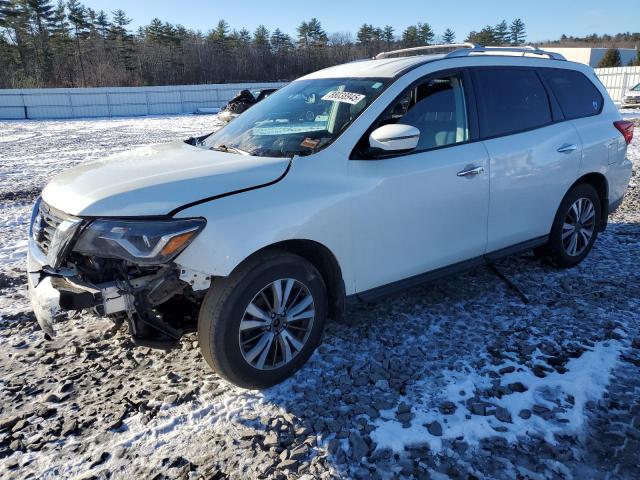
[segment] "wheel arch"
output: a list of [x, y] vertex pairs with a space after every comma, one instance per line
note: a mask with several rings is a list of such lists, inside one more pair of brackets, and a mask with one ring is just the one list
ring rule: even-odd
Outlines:
[[567, 193], [578, 184], [586, 184], [592, 186], [597, 191], [601, 205], [600, 231], [604, 231], [607, 225], [609, 210], [609, 200], [608, 202], [609, 187], [607, 179], [602, 173], [596, 172], [591, 172], [583, 175], [575, 181], [567, 191]]
[[258, 254], [267, 250], [274, 250], [285, 251], [299, 256], [310, 262], [320, 273], [327, 288], [327, 294], [329, 302], [329, 317], [339, 320], [343, 317], [345, 308], [346, 298], [346, 293], [344, 280], [342, 274], [342, 270], [337, 259], [331, 250], [324, 245], [314, 240], [296, 239], [277, 242], [266, 246], [255, 252], [245, 259], [241, 264]]

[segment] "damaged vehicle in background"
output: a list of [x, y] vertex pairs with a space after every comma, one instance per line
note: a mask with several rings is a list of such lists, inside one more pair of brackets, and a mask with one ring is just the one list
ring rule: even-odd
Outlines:
[[221, 110], [218, 115], [218, 118], [223, 121], [228, 123], [252, 106], [266, 98], [279, 89], [275, 88], [270, 88], [268, 89], [256, 90], [252, 91], [247, 89], [243, 90], [229, 101]]
[[[633, 137], [633, 123], [624, 121], [591, 68], [534, 48], [488, 48], [471, 45], [451, 45], [447, 54], [412, 55], [399, 58], [384, 53], [377, 59], [336, 66], [302, 77], [257, 103], [219, 131], [182, 142], [146, 147], [75, 167], [52, 179], [35, 205], [31, 221], [28, 256], [28, 287], [37, 320], [47, 335], [54, 336], [54, 321], [61, 312], [87, 309], [127, 325], [135, 343], [167, 347], [176, 343], [184, 332], [196, 328], [202, 356], [223, 378], [246, 388], [264, 388], [284, 380], [304, 364], [319, 343], [326, 318], [341, 318], [348, 300], [365, 301], [535, 247], [561, 269], [577, 265], [588, 255], [609, 214], [621, 203], [632, 173], [626, 150]], [[399, 53], [430, 52], [430, 46]]]

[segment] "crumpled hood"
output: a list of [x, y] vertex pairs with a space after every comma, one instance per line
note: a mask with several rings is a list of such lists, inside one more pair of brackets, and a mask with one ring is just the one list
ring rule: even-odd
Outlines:
[[164, 215], [183, 205], [210, 197], [265, 184], [276, 180], [284, 174], [290, 160], [285, 158], [254, 157], [205, 149], [181, 142], [145, 147], [121, 153], [72, 168], [55, 177], [43, 190], [42, 197], [46, 203], [66, 213], [81, 216], [141, 216]]

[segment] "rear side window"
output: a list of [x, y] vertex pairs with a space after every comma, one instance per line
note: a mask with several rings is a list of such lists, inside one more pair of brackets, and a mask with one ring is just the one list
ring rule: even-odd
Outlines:
[[583, 73], [571, 70], [555, 69], [541, 69], [541, 71], [554, 93], [563, 111], [565, 118], [570, 119], [591, 116], [600, 113], [603, 103], [603, 97], [595, 86]]
[[534, 69], [505, 69], [497, 68], [488, 70], [476, 70], [474, 74], [481, 120], [480, 125], [482, 137], [489, 137], [499, 136], [540, 127], [553, 122], [548, 98], [545, 88]]

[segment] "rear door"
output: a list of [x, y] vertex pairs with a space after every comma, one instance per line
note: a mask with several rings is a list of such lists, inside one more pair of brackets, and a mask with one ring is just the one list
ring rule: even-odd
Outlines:
[[489, 207], [487, 252], [492, 252], [549, 234], [556, 211], [564, 195], [577, 177], [581, 155], [581, 142], [576, 130], [569, 122], [565, 122], [554, 98], [550, 97], [542, 79], [535, 68], [494, 67], [474, 70], [473, 76], [478, 102], [480, 133], [490, 158], [490, 203]]
[[[583, 154], [581, 172], [603, 171], [606, 165], [623, 161], [626, 149], [626, 143], [612, 123], [619, 119], [616, 111], [615, 116], [603, 114], [604, 98], [600, 92], [592, 82], [584, 73], [575, 70], [546, 68], [540, 70], [558, 101], [565, 118], [571, 122], [577, 130], [583, 143]], [[596, 81], [595, 74], [591, 74]]]

